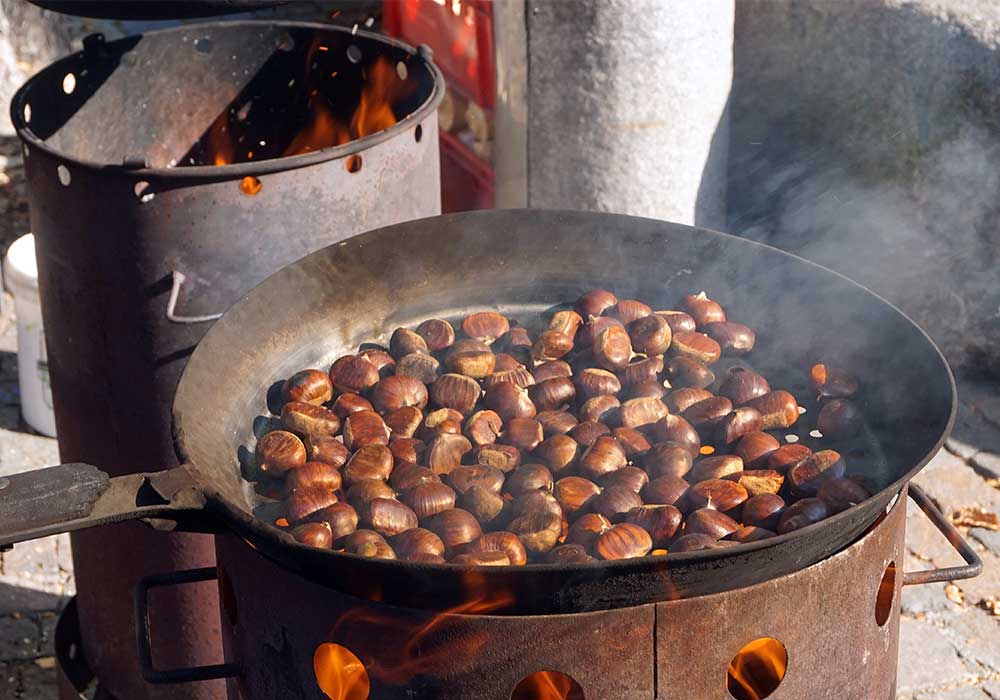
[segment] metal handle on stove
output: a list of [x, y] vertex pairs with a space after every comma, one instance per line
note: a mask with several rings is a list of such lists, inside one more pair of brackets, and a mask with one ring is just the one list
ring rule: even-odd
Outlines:
[[216, 320], [222, 317], [222, 313], [216, 313], [197, 316], [188, 316], [177, 314], [176, 309], [181, 288], [186, 280], [186, 276], [181, 272], [177, 270], [171, 270], [172, 284], [168, 300], [165, 314], [167, 319], [173, 323], [184, 324], [198, 324]]
[[54, 534], [142, 518], [159, 529], [174, 529], [183, 521], [186, 530], [206, 531], [212, 524], [203, 512], [205, 497], [196, 487], [186, 466], [155, 472], [131, 474], [113, 477], [94, 466], [80, 463], [71, 463], [0, 477], [0, 551], [14, 544]]
[[979, 556], [954, 526], [934, 504], [924, 491], [911, 482], [908, 486], [908, 495], [963, 558], [967, 562], [964, 566], [930, 569], [921, 571], [903, 572], [902, 586], [968, 579], [979, 575], [983, 569], [983, 562]]
[[226, 678], [239, 675], [240, 669], [239, 664], [226, 662], [218, 664], [173, 669], [157, 670], [154, 666], [152, 657], [148, 602], [148, 591], [153, 588], [217, 580], [218, 572], [216, 567], [186, 570], [145, 577], [138, 582], [135, 589], [135, 615], [137, 651], [142, 675], [146, 682], [154, 684], [174, 684]]

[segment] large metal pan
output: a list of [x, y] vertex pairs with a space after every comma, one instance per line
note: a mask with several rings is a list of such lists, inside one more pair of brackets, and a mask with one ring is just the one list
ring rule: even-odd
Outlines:
[[[213, 522], [237, 532], [264, 555], [314, 580], [358, 596], [421, 608], [446, 608], [476, 599], [511, 600], [502, 612], [566, 612], [612, 608], [736, 588], [795, 571], [827, 557], [852, 542], [883, 513], [909, 479], [938, 451], [954, 420], [956, 396], [953, 378], [943, 357], [925, 333], [892, 305], [842, 276], [779, 250], [720, 233], [648, 219], [581, 212], [508, 210], [442, 216], [392, 226], [363, 234], [316, 252], [274, 274], [224, 314], [202, 341], [185, 369], [173, 407], [177, 448], [186, 465], [171, 471], [110, 479], [94, 468], [71, 465], [13, 478], [0, 495], [0, 544], [125, 518], [180, 520], [185, 528]], [[479, 569], [368, 559], [303, 546], [253, 514], [260, 502], [242, 476], [239, 455], [252, 451], [254, 418], [265, 412], [269, 386], [302, 367], [323, 366], [362, 342], [386, 337], [394, 328], [434, 316], [458, 316], [473, 308], [495, 308], [517, 319], [534, 316], [554, 302], [571, 299], [597, 285], [668, 308], [683, 294], [705, 289], [722, 302], [730, 316], [758, 329], [758, 345], [749, 359], [775, 383], [802, 395], [806, 370], [815, 358], [831, 359], [859, 373], [864, 383], [863, 406], [868, 422], [865, 455], [848, 458], [851, 473], [862, 473], [877, 492], [867, 501], [808, 528], [764, 541], [717, 550], [574, 566], [537, 565]]]

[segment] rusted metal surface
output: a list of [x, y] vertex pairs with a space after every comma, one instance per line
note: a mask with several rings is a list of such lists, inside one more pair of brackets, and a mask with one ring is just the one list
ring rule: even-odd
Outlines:
[[787, 649], [788, 665], [783, 681], [769, 698], [776, 700], [826, 699], [833, 700], [890, 699], [896, 672], [899, 626], [899, 599], [903, 576], [894, 576], [890, 616], [882, 627], [876, 623], [876, 600], [886, 567], [903, 565], [906, 500], [902, 498], [866, 536], [847, 549], [805, 570], [756, 585], [722, 594], [656, 604], [657, 699], [726, 698], [726, 671], [732, 659], [747, 642], [763, 637], [776, 638]]
[[[470, 699], [507, 698], [520, 679], [538, 670], [559, 670], [572, 675], [586, 690], [588, 698], [615, 698], [619, 700], [647, 700], [653, 697], [653, 607], [644, 606], [597, 613], [549, 616], [495, 616], [476, 614], [432, 613], [363, 601], [312, 583], [267, 560], [235, 536], [218, 537], [221, 597], [224, 605], [223, 624], [227, 660], [239, 663], [243, 674], [229, 681], [230, 697], [323, 699], [312, 664], [316, 647], [323, 642], [336, 642], [353, 651], [364, 663], [371, 680], [371, 700], [439, 698]], [[504, 601], [472, 600], [460, 609], [466, 612], [487, 612]]]
[[902, 562], [906, 504], [898, 502], [863, 538], [843, 551], [804, 570], [757, 585], [712, 595], [595, 613], [528, 616], [490, 616], [501, 600], [472, 600], [459, 609], [437, 615], [358, 599], [310, 582], [273, 563], [231, 534], [217, 538], [226, 661], [242, 671], [228, 682], [230, 698], [248, 700], [280, 697], [323, 699], [313, 666], [315, 648], [330, 641], [350, 649], [364, 664], [371, 680], [371, 700], [440, 698], [505, 700], [520, 679], [538, 670], [560, 671], [577, 680], [587, 698], [662, 700], [726, 697], [727, 667], [746, 643], [763, 636], [779, 640], [787, 649], [788, 671], [771, 697], [775, 700], [810, 698], [858, 700], [890, 698], [895, 681], [899, 625], [898, 603], [903, 576], [895, 575], [885, 625], [876, 623], [876, 600], [886, 567]]
[[[166, 168], [169, 159], [184, 154], [289, 34], [324, 30], [344, 40], [345, 31], [322, 25], [239, 22], [182, 27], [106, 43], [95, 37], [85, 41], [85, 50], [48, 67], [20, 90], [11, 117], [25, 145], [25, 159], [61, 459], [96, 465], [112, 476], [177, 466], [171, 431], [170, 406], [184, 363], [211, 323], [177, 322], [220, 313], [273, 271], [318, 248], [370, 228], [437, 213], [440, 209], [436, 106], [443, 91], [439, 73], [416, 50], [360, 32], [353, 38], [366, 62], [380, 50], [411, 59], [409, 75], [428, 84], [421, 106], [394, 127], [346, 145], [292, 158], [223, 167]], [[215, 548], [209, 536], [159, 533], [135, 522], [73, 534], [73, 550], [83, 642], [91, 663], [108, 690], [122, 698], [218, 698], [223, 691], [220, 682], [151, 689], [142, 681], [134, 648], [132, 587], [145, 574], [213, 565]], [[150, 622], [165, 665], [184, 666], [207, 664], [218, 641], [217, 600], [209, 583], [156, 592]], [[259, 179], [260, 189], [253, 197], [243, 193], [240, 181], [249, 175]], [[349, 173], [346, 160], [360, 155], [362, 169]], [[185, 280], [167, 311], [178, 272]], [[65, 91], [67, 74], [75, 75], [75, 89]]]

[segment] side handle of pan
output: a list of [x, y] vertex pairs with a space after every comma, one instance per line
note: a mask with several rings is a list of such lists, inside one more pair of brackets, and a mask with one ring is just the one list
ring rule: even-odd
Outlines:
[[189, 521], [193, 527], [184, 529], [201, 529], [197, 523], [206, 519], [197, 517], [205, 506], [205, 498], [195, 487], [190, 474], [183, 465], [169, 470], [112, 477], [94, 466], [77, 463], [71, 463], [0, 477], [0, 549], [6, 549], [16, 543], [56, 534], [134, 519], [147, 519], [155, 526], [169, 527], [169, 523]]
[[983, 562], [976, 552], [934, 504], [924, 491], [911, 482], [908, 486], [908, 493], [911, 498], [966, 562], [964, 566], [942, 568], [908, 572], [904, 572], [902, 584], [903, 586], [968, 579], [978, 576], [983, 571]]

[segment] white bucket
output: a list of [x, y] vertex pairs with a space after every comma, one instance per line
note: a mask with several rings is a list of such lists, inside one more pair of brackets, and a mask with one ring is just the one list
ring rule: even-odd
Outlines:
[[17, 327], [18, 373], [22, 416], [31, 427], [45, 435], [54, 437], [56, 432], [50, 383], [38, 288], [38, 278], [33, 235], [27, 234], [16, 240], [9, 248], [3, 262], [4, 286], [14, 297]]

